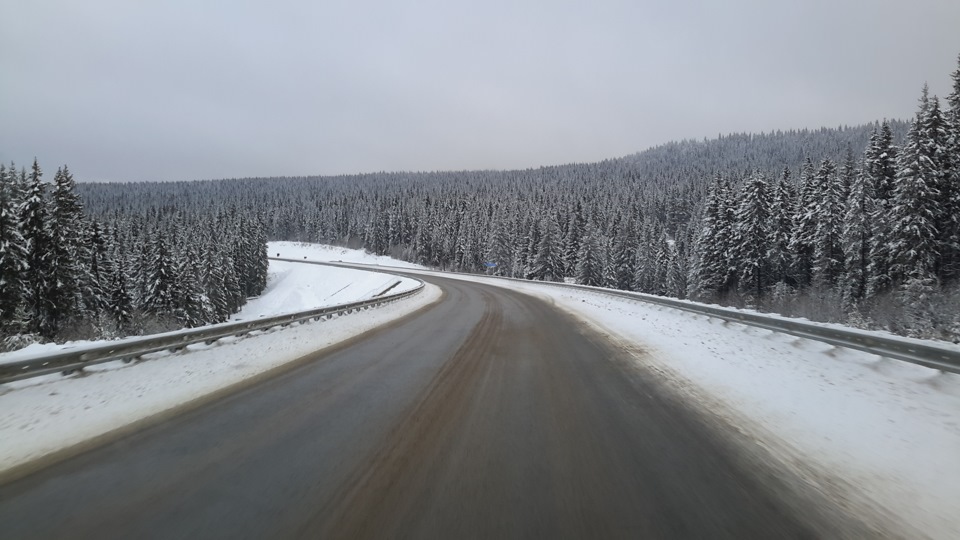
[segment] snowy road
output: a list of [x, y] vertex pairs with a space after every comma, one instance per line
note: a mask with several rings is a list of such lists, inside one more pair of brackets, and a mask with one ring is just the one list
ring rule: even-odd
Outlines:
[[543, 300], [507, 289], [431, 276], [447, 295], [431, 308], [340, 347], [258, 385], [0, 488], [0, 529], [10, 538], [253, 538], [276, 537], [345, 538], [405, 537], [410, 538], [795, 538], [876, 536], [857, 524], [828, 515], [781, 471], [771, 471], [739, 452], [697, 415], [661, 389], [639, 365], [596, 333]]

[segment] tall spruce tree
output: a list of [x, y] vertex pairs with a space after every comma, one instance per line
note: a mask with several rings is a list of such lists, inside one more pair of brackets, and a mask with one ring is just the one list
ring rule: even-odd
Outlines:
[[20, 218], [21, 195], [16, 182], [16, 171], [12, 164], [9, 170], [0, 163], [0, 335], [17, 333], [22, 322], [16, 320], [17, 311], [21, 308], [23, 295], [22, 291], [23, 287], [22, 278], [26, 265], [26, 251], [25, 239], [21, 233]]
[[951, 75], [953, 83], [951, 92], [946, 99], [948, 108], [944, 115], [945, 136], [944, 175], [942, 179], [943, 192], [941, 196], [942, 212], [943, 219], [941, 223], [941, 275], [943, 280], [953, 282], [960, 278], [960, 57], [958, 57], [958, 67]]
[[697, 241], [698, 261], [694, 270], [695, 278], [695, 297], [705, 300], [714, 300], [721, 299], [729, 292], [735, 283], [734, 267], [732, 260], [734, 216], [729, 183], [722, 175], [717, 175], [711, 187], [705, 204], [700, 234]]
[[862, 170], [854, 177], [844, 219], [842, 244], [844, 256], [843, 299], [848, 309], [867, 297], [870, 274], [871, 239], [874, 233], [874, 220], [876, 201], [873, 194], [874, 185], [866, 171]]
[[908, 133], [906, 142], [899, 156], [897, 182], [891, 201], [891, 213], [892, 225], [890, 243], [892, 259], [891, 272], [894, 284], [899, 286], [908, 318], [908, 325], [914, 330], [926, 328], [930, 321], [930, 305], [937, 283], [938, 239], [937, 220], [940, 215], [938, 184], [942, 173], [937, 167], [939, 151], [930, 139], [930, 132], [925, 128], [931, 114], [939, 114], [935, 97], [931, 102], [925, 85], [917, 116]]
[[740, 291], [747, 297], [752, 299], [752, 304], [759, 308], [762, 304], [765, 291], [771, 280], [771, 268], [768, 256], [771, 249], [770, 212], [771, 202], [766, 178], [758, 170], [746, 180], [739, 198], [740, 202], [737, 208], [733, 233], [733, 244], [735, 248], [734, 258], [738, 273]]
[[821, 164], [815, 177], [817, 197], [812, 207], [807, 210], [811, 213], [814, 221], [812, 281], [820, 290], [829, 290], [835, 288], [844, 269], [842, 242], [843, 220], [845, 216], [843, 180], [837, 173], [835, 165], [826, 158]]
[[602, 286], [604, 281], [603, 271], [604, 265], [603, 240], [600, 235], [591, 224], [587, 229], [581, 243], [580, 249], [577, 255], [577, 259], [576, 278], [578, 283], [591, 286]]
[[65, 165], [55, 173], [52, 195], [51, 229], [52, 259], [48, 270], [50, 274], [51, 286], [49, 293], [50, 299], [57, 307], [52, 323], [58, 329], [63, 322], [80, 316], [83, 298], [81, 288], [82, 261], [86, 247], [83, 241], [83, 215], [81, 202], [75, 192], [74, 179]]
[[23, 277], [28, 331], [35, 333], [45, 338], [52, 338], [56, 332], [57, 306], [53, 301], [51, 293], [55, 287], [50, 270], [54, 259], [51, 235], [47, 226], [48, 214], [45, 186], [42, 180], [42, 170], [35, 158], [29, 177], [26, 182], [26, 190], [21, 208], [21, 230], [26, 246], [26, 263], [24, 279]]
[[794, 207], [796, 196], [790, 178], [790, 170], [785, 167], [777, 184], [770, 202], [770, 228], [768, 260], [770, 265], [771, 276], [774, 283], [782, 283], [784, 287], [796, 284], [791, 275], [791, 269], [793, 256], [790, 247], [790, 241], [794, 228]]
[[796, 214], [795, 225], [790, 243], [790, 249], [793, 254], [793, 268], [792, 273], [795, 277], [798, 288], [805, 288], [812, 283], [814, 255], [814, 246], [816, 235], [819, 195], [819, 188], [812, 161], [807, 157], [802, 168], [796, 208]]

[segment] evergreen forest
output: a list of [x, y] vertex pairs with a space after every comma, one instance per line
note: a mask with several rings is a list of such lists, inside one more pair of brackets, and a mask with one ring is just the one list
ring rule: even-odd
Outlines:
[[619, 159], [510, 171], [394, 172], [328, 177], [249, 178], [186, 182], [75, 184], [65, 166], [46, 187], [36, 161], [30, 171], [0, 166], [0, 328], [8, 350], [24, 341], [119, 336], [222, 321], [265, 287], [267, 272], [266, 240], [317, 242], [358, 248], [446, 270], [586, 284], [748, 308], [918, 337], [960, 341], [960, 100], [960, 64], [944, 102], [922, 87], [915, 116], [907, 122], [891, 120], [861, 126], [724, 135], [708, 140], [673, 142]]

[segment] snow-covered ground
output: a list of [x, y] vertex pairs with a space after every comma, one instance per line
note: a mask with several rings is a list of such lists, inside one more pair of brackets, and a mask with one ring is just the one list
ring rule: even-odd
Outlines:
[[388, 290], [390, 294], [401, 292], [415, 287], [419, 284], [415, 280], [377, 272], [359, 272], [354, 270], [271, 260], [267, 287], [261, 296], [249, 300], [242, 310], [230, 318], [235, 321], [247, 320], [369, 299], [382, 294]]
[[309, 260], [314, 261], [352, 263], [423, 269], [423, 266], [383, 256], [374, 255], [365, 251], [327, 245], [295, 242], [269, 242], [268, 247], [268, 255], [272, 257]]
[[[358, 272], [354, 270], [277, 261], [270, 261], [267, 289], [258, 297], [250, 299], [244, 307], [229, 319], [234, 322], [272, 316], [369, 299], [385, 292], [396, 293], [411, 289], [418, 283], [414, 280], [377, 272]], [[399, 265], [413, 268], [418, 266], [385, 257], [380, 257], [357, 250], [350, 250], [328, 246], [305, 245], [286, 242], [269, 243], [271, 257], [281, 252], [283, 257], [300, 259], [308, 252], [312, 261], [327, 261], [340, 260], [368, 264]], [[102, 345], [104, 341], [74, 341], [60, 344], [53, 343], [33, 344], [22, 349], [0, 354], [0, 363], [25, 360], [62, 350], [77, 350]]]
[[[326, 321], [255, 333], [245, 337], [223, 339], [211, 345], [192, 345], [179, 353], [155, 353], [134, 364], [108, 363], [86, 368], [84, 375], [65, 378], [56, 374], [0, 385], [0, 472], [59, 450], [73, 446], [208, 395], [401, 317], [437, 300], [441, 292], [429, 284], [424, 291], [408, 299]], [[369, 298], [398, 281], [396, 277], [378, 273], [272, 261], [268, 288], [260, 298], [249, 303], [237, 318], [252, 318]], [[416, 282], [408, 279], [390, 292], [412, 287]]]

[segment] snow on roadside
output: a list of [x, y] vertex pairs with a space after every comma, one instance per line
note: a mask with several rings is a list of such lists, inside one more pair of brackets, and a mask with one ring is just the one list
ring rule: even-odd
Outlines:
[[349, 269], [270, 260], [268, 286], [260, 296], [249, 300], [242, 310], [230, 318], [234, 321], [248, 320], [369, 299], [382, 294], [389, 290], [390, 294], [412, 289], [418, 285], [416, 280], [375, 272], [359, 272]]
[[[441, 294], [436, 286], [427, 285], [424, 291], [410, 298], [376, 308], [324, 321], [253, 333], [246, 337], [223, 339], [211, 345], [195, 344], [180, 353], [155, 353], [134, 364], [112, 362], [87, 368], [83, 376], [66, 378], [56, 374], [0, 385], [0, 458], [0, 472], [176, 407], [372, 329], [408, 314], [437, 300]], [[366, 272], [311, 265], [297, 265], [309, 269], [318, 280], [329, 270], [351, 273], [365, 285], [355, 290], [366, 293], [375, 289]], [[398, 279], [376, 273], [379, 279]], [[333, 304], [351, 300], [339, 297]], [[262, 313], [269, 313], [269, 308], [262, 306]], [[283, 292], [287, 286], [282, 284], [278, 289]]]
[[[280, 261], [270, 261], [267, 287], [260, 296], [250, 299], [244, 307], [229, 319], [233, 322], [273, 316], [368, 299], [386, 292], [398, 293], [418, 286], [415, 280], [377, 272], [359, 272], [355, 270], [293, 263]], [[89, 341], [83, 340], [59, 344], [55, 343], [33, 344], [21, 349], [0, 354], [0, 363], [26, 360], [59, 351], [84, 349], [99, 346], [107, 342], [102, 340]], [[377, 260], [384, 265], [401, 263], [385, 257], [375, 258], [371, 255], [367, 260]], [[335, 250], [315, 250], [324, 254], [341, 254]], [[348, 253], [347, 256], [361, 260], [366, 260], [362, 256]], [[138, 335], [115, 342], [137, 340]], [[318, 257], [310, 260], [325, 260]]]
[[[960, 376], [778, 333], [605, 294], [526, 283], [498, 282], [499, 284], [545, 297], [635, 351], [639, 362], [653, 365], [684, 391], [775, 452], [780, 452], [785, 462], [824, 471], [843, 482], [837, 485], [821, 486], [829, 496], [842, 485], [842, 494], [862, 508], [877, 510], [903, 523], [908, 535], [924, 534], [934, 538], [960, 538], [960, 395]], [[726, 411], [716, 411], [719, 402]]]
[[297, 242], [278, 241], [268, 243], [268, 256], [273, 257], [328, 262], [338, 262], [377, 265], [405, 268], [422, 269], [426, 267], [385, 256], [379, 256], [360, 250], [328, 245]]

